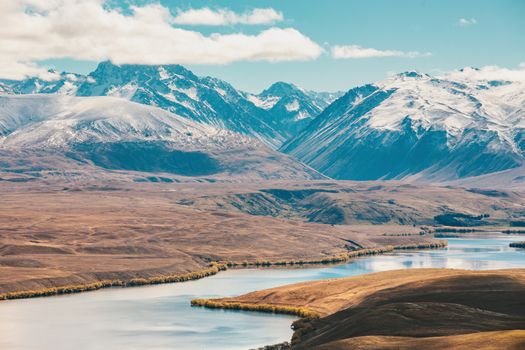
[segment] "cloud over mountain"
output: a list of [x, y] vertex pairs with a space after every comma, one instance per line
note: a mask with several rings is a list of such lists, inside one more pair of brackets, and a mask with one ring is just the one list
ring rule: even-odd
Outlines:
[[525, 82], [525, 62], [523, 62], [516, 68], [509, 68], [492, 65], [479, 68], [466, 67], [460, 70], [445, 73], [444, 77], [452, 79], [465, 80], [504, 80], [516, 82], [517, 81]]
[[[16, 1], [1, 1], [0, 6], [0, 46], [2, 50], [0, 57], [0, 77], [14, 79], [45, 72], [35, 64], [39, 61], [54, 58], [68, 58], [99, 61], [109, 59], [116, 63], [155, 64], [225, 64], [238, 61], [287, 61], [315, 59], [322, 54], [323, 50], [319, 45], [296, 29], [272, 27], [252, 35], [240, 33], [205, 35], [197, 31], [183, 29], [173, 26], [177, 19], [171, 15], [169, 9], [159, 4], [148, 4], [141, 6], [132, 6], [126, 10], [108, 7], [105, 0], [20, 0]], [[249, 14], [237, 16], [234, 20], [254, 23], [263, 21], [268, 12], [253, 11]]]

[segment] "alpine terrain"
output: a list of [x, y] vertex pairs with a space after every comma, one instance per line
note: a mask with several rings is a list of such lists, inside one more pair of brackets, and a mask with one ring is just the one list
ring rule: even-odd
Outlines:
[[[199, 77], [180, 65], [117, 65], [107, 61], [100, 63], [95, 71], [86, 76], [75, 74], [50, 71], [46, 79], [34, 77], [19, 81], [7, 80], [0, 80], [0, 93], [23, 94], [34, 94], [39, 93], [84, 96], [106, 96], [119, 97], [138, 103], [155, 106], [189, 119], [254, 137], [273, 148], [279, 147], [283, 142], [305, 126], [306, 122], [321, 112], [323, 108], [336, 98], [338, 94], [305, 92], [292, 85], [283, 83], [276, 84], [258, 96], [253, 95], [237, 90], [228, 83], [212, 77]], [[273, 88], [282, 84], [290, 88], [287, 89]]]
[[405, 72], [378, 83], [361, 86], [350, 90], [328, 107], [302, 131], [284, 144], [281, 150], [298, 158], [329, 177], [340, 179], [368, 180], [385, 179], [400, 179], [434, 181], [444, 181], [476, 176], [522, 167], [525, 161], [525, 84], [521, 82], [437, 78], [415, 72]]
[[107, 169], [152, 172], [163, 172], [185, 176], [229, 176], [242, 174], [246, 179], [250, 177], [272, 179], [295, 178], [299, 179], [322, 178], [320, 174], [289, 157], [272, 150], [257, 140], [231, 131], [196, 122], [161, 109], [113, 97], [81, 97], [39, 94], [35, 95], [0, 95], [0, 161], [4, 169], [20, 165], [21, 159], [26, 166], [36, 155], [37, 163], [51, 166], [46, 157], [58, 157], [62, 163], [74, 161]]
[[306, 126], [332, 102], [343, 94], [342, 92], [331, 93], [308, 91], [302, 89], [292, 84], [284, 82], [275, 83], [258, 95], [247, 95], [248, 99], [258, 106], [268, 111], [271, 119], [270, 123], [275, 124], [279, 124], [283, 133], [289, 137], [293, 137]]

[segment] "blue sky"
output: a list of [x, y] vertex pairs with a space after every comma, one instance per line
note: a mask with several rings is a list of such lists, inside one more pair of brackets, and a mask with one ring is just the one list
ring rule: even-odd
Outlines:
[[[381, 0], [369, 1], [336, 0], [324, 1], [292, 0], [243, 2], [233, 0], [197, 1], [161, 0], [159, 4], [169, 10], [173, 16], [190, 9], [230, 10], [236, 14], [248, 13], [256, 8], [273, 9], [282, 15], [283, 19], [271, 23], [255, 25], [250, 24], [202, 25], [171, 24], [177, 28], [187, 29], [207, 36], [213, 33], [255, 35], [269, 28], [293, 28], [326, 51], [315, 58], [302, 59], [279, 62], [257, 61], [241, 59], [225, 64], [194, 64], [184, 61], [184, 65], [199, 75], [209, 75], [221, 78], [244, 90], [257, 92], [278, 80], [291, 82], [308, 89], [329, 91], [346, 90], [356, 85], [383, 79], [391, 73], [414, 69], [435, 74], [468, 66], [479, 67], [489, 65], [513, 68], [525, 61], [525, 1], [515, 0], [488, 1], [484, 0], [452, 0], [430, 1], [418, 0], [396, 1]], [[96, 61], [91, 59], [67, 59], [55, 57], [38, 60], [40, 66], [52, 66], [56, 69], [87, 73], [96, 66]], [[350, 46], [350, 44], [383, 52], [387, 50], [399, 53], [384, 57], [344, 58], [336, 59], [330, 54], [333, 46]], [[112, 0], [106, 7], [127, 7], [130, 3], [138, 7], [153, 3], [147, 0], [131, 1]]]

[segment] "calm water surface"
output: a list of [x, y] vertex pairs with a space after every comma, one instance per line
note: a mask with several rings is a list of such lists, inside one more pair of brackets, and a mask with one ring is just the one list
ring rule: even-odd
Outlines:
[[525, 268], [525, 249], [508, 248], [508, 244], [523, 237], [505, 235], [486, 238], [472, 238], [450, 239], [448, 249], [398, 252], [386, 255], [360, 258], [348, 264], [322, 268], [300, 269], [260, 269], [228, 270], [215, 276], [192, 282], [121, 289], [117, 288], [72, 295], [0, 302], [0, 350], [67, 349], [81, 350], [88, 349], [226, 349], [230, 350], [251, 348], [289, 340], [292, 334], [290, 327], [295, 317], [247, 312], [212, 310], [190, 307], [189, 300], [199, 297], [231, 296], [266, 288], [302, 281], [341, 277], [395, 269], [414, 268], [452, 268], [475, 269]]

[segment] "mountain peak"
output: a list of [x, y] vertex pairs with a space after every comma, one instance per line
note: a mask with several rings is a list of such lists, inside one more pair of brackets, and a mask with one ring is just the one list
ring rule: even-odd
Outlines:
[[277, 96], [281, 97], [286, 96], [293, 94], [304, 94], [303, 90], [291, 83], [279, 81], [274, 83], [268, 88], [263, 91], [259, 96]]
[[482, 175], [521, 166], [525, 161], [525, 129], [523, 125], [522, 111], [525, 99], [525, 91], [522, 86], [513, 86], [503, 81], [490, 81], [481, 83], [477, 80], [443, 80], [409, 70], [371, 86], [352, 89], [345, 96], [327, 108], [296, 136], [288, 140], [281, 150], [292, 155], [326, 175], [336, 179], [355, 180], [399, 179], [414, 176], [426, 181], [440, 181]]
[[462, 72], [475, 71], [480, 71], [480, 69], [475, 67], [468, 66], [466, 67], [462, 68], [458, 71]]
[[164, 71], [167, 75], [174, 74], [180, 75], [196, 81], [197, 77], [191, 71], [178, 64], [162, 65], [127, 64], [123, 64], [121, 65], [113, 63], [112, 61], [107, 60], [99, 63], [97, 67], [90, 75], [98, 77], [105, 76], [117, 77], [118, 76], [128, 77], [132, 76], [136, 77], [144, 75], [148, 76], [148, 79], [155, 75], [162, 75]]
[[419, 71], [412, 70], [411, 71], [407, 71], [397, 74], [397, 77], [406, 78], [414, 78], [418, 79], [420, 78], [429, 77], [429, 75], [421, 73], [417, 72]]

